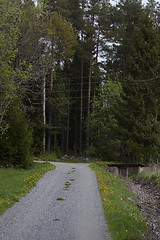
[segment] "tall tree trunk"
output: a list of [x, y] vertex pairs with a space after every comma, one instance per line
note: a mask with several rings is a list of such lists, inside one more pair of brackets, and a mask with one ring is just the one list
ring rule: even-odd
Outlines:
[[76, 157], [77, 151], [77, 113], [75, 109], [75, 133], [74, 138], [75, 136], [74, 141], [74, 153]]
[[[47, 152], [50, 152], [51, 144], [51, 130], [48, 131], [48, 135], [47, 148]], [[49, 114], [48, 121], [48, 125], [51, 126], [52, 122], [52, 112], [50, 107], [49, 109]]]
[[[70, 127], [70, 106], [68, 103], [67, 110], [67, 124], [66, 139], [66, 152], [68, 156], [69, 153], [69, 141]], [[70, 99], [70, 83], [68, 86], [68, 99]]]
[[[99, 75], [97, 74], [98, 64], [99, 50], [99, 42], [100, 30], [99, 28], [98, 33], [96, 47], [96, 55], [95, 59], [96, 65], [96, 75]], [[94, 85], [93, 100], [95, 99], [96, 95], [96, 91], [97, 83], [96, 85], [97, 79], [98, 78], [95, 78]], [[94, 112], [94, 109], [93, 110]]]
[[44, 74], [43, 85], [43, 125], [44, 123], [43, 132], [43, 154], [45, 154], [46, 148], [46, 130], [45, 126], [46, 122], [46, 77]]
[[[53, 48], [53, 40], [52, 42], [52, 48], [51, 52], [52, 56], [51, 67], [51, 74], [50, 89], [51, 94], [53, 90], [53, 65], [54, 61]], [[50, 152], [51, 144], [51, 130], [49, 130], [48, 133], [48, 140], [47, 147], [47, 151]], [[49, 121], [48, 119], [49, 123], [49, 126], [52, 126], [52, 109], [50, 105], [49, 107], [49, 119], [48, 117]]]
[[62, 130], [61, 143], [61, 152], [64, 153], [64, 145], [65, 139], [64, 141], [65, 133], [65, 129], [64, 131], [65, 125], [65, 117], [63, 117], [62, 122]]
[[51, 76], [50, 89], [51, 93], [53, 89], [53, 67], [54, 61], [54, 57], [53, 50], [54, 52], [53, 47], [53, 42], [52, 45], [52, 54], [51, 52], [52, 56], [51, 69]]
[[[57, 142], [57, 135], [56, 130], [58, 129], [55, 129], [54, 138], [54, 150], [56, 148]], [[55, 126], [57, 126], [57, 116], [55, 112]]]
[[67, 156], [69, 153], [69, 127], [70, 115], [70, 111], [69, 106], [68, 104], [68, 109], [67, 122], [67, 135], [66, 144], [67, 152]]
[[91, 90], [91, 81], [92, 67], [92, 52], [90, 53], [89, 66], [89, 75], [88, 90], [88, 100], [87, 115], [87, 137], [86, 135], [87, 139], [87, 149], [89, 146], [89, 126], [90, 112], [90, 104]]
[[83, 55], [81, 58], [81, 96], [80, 111], [80, 136], [79, 149], [79, 153], [81, 157], [82, 151], [82, 126], [83, 112]]

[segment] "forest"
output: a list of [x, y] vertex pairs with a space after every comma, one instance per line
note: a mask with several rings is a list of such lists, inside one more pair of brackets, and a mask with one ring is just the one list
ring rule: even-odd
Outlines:
[[39, 0], [35, 1], [29, 0], [0, 0], [0, 125], [0, 165], [7, 166], [19, 166], [27, 169], [32, 163], [31, 156], [37, 156], [48, 153], [54, 153], [58, 156], [66, 155], [87, 156], [105, 161], [113, 161], [127, 163], [147, 163], [152, 160], [157, 161], [160, 155], [160, 12], [160, 4], [154, 0], [149, 0], [144, 6], [140, 0], [121, 0], [116, 4], [107, 0]]

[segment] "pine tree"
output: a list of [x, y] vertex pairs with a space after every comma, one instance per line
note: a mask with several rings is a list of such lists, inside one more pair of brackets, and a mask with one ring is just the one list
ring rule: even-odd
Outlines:
[[[55, 74], [55, 79], [57, 78], [56, 75], [57, 69], [56, 71], [57, 68], [59, 73], [61, 68], [60, 63], [65, 62], [70, 59], [74, 52], [74, 48], [76, 44], [76, 35], [73, 28], [72, 27], [61, 15], [55, 12], [54, 12], [52, 13], [51, 13], [48, 20], [47, 29], [48, 29], [47, 38], [51, 45], [51, 59], [50, 57], [51, 63], [50, 85], [50, 102], [48, 122], [49, 122], [49, 126], [52, 126], [52, 110], [51, 105], [55, 104], [54, 105], [58, 108], [59, 108], [63, 101], [55, 100], [59, 98], [54, 98], [53, 94], [53, 90], [55, 90], [53, 86], [53, 79]], [[51, 143], [51, 131], [49, 131], [48, 134], [48, 151], [50, 151]], [[54, 146], [56, 146], [56, 133], [55, 131], [54, 138], [55, 136]], [[55, 112], [55, 124], [57, 123], [56, 110]], [[61, 99], [66, 98], [64, 97], [63, 96], [63, 92], [62, 90]], [[61, 86], [60, 81], [58, 84], [59, 87]], [[58, 92], [58, 88], [56, 88], [57, 93]], [[61, 104], [57, 105], [57, 103], [58, 102]], [[63, 104], [64, 106], [65, 104], [65, 100]]]
[[70, 11], [68, 10], [69, 6], [69, 0], [46, 0], [44, 1], [48, 7], [47, 8], [49, 12], [56, 12], [61, 14], [64, 18], [68, 19], [70, 16]]

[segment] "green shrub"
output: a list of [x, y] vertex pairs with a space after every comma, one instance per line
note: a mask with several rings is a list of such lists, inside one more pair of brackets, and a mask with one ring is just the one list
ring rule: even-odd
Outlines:
[[50, 162], [59, 160], [58, 159], [56, 153], [52, 152], [54, 153], [51, 153], [41, 154], [38, 159], [42, 161], [49, 161]]
[[32, 133], [27, 119], [26, 119], [24, 110], [21, 108], [19, 103], [15, 102], [14, 103], [10, 108], [7, 114], [6, 119], [7, 122], [9, 127], [3, 136], [0, 142], [1, 165], [6, 166], [14, 166], [18, 167], [27, 168], [31, 166], [32, 165], [31, 154]]
[[149, 170], [145, 170], [141, 172], [138, 176], [138, 178], [143, 179], [145, 179], [149, 181], [153, 181], [156, 180], [157, 182], [158, 187], [160, 187], [160, 169], [157, 171], [152, 171], [152, 169], [147, 169]]

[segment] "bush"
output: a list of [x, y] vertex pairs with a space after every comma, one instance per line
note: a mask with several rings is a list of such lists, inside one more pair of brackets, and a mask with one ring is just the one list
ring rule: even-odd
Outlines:
[[13, 166], [25, 168], [28, 168], [32, 165], [31, 154], [32, 133], [27, 119], [26, 119], [24, 110], [21, 108], [19, 103], [15, 102], [14, 103], [10, 108], [7, 114], [6, 119], [7, 122], [9, 127], [3, 136], [0, 142], [1, 165], [6, 166]]
[[38, 160], [45, 161], [50, 161], [48, 162], [54, 161], [58, 161], [58, 159], [56, 153], [52, 152], [52, 153], [41, 154], [38, 159]]

